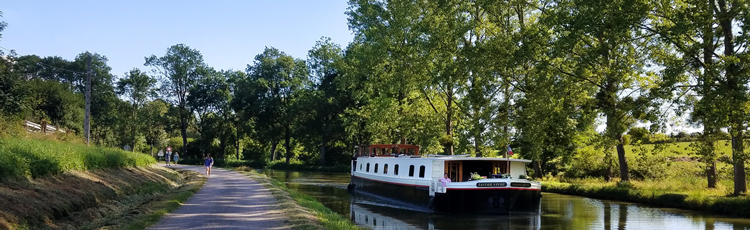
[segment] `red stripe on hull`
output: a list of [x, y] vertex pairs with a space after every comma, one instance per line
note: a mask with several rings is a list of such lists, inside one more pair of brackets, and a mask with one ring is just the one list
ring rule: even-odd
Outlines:
[[[537, 190], [537, 191], [542, 189], [526, 188], [504, 187], [498, 187], [494, 188], [445, 188], [448, 190]], [[406, 186], [425, 187], [430, 187], [428, 186], [420, 185], [408, 184], [398, 183], [380, 180], [362, 177], [352, 175], [355, 177], [368, 180], [380, 182], [385, 183], [400, 185]]]
[[398, 183], [386, 181], [374, 179], [357, 176], [352, 175], [355, 177], [357, 177], [363, 179], [380, 182], [392, 184], [408, 186], [423, 187], [430, 187], [428, 186], [422, 185], [408, 184]]

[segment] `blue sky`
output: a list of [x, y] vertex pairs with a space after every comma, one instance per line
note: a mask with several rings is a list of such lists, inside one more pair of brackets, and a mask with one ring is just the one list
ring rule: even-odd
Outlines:
[[331, 37], [333, 42], [345, 47], [354, 37], [348, 29], [346, 12], [347, 0], [328, 1], [142, 1], [138, 0], [118, 1], [17, 1], [3, 0], [0, 6], [3, 16], [0, 20], [9, 24], [0, 37], [0, 47], [14, 50], [20, 55], [59, 56], [72, 61], [76, 55], [86, 51], [94, 52], [107, 56], [114, 75], [121, 76], [132, 68], [151, 69], [143, 66], [144, 57], [152, 55], [163, 56], [167, 48], [175, 44], [183, 43], [201, 52], [207, 64], [217, 69], [244, 70], [265, 47], [275, 47], [296, 58], [306, 59], [307, 53], [322, 36]]

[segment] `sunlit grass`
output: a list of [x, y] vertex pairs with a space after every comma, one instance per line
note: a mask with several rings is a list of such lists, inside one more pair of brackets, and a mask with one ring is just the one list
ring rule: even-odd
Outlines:
[[77, 170], [83, 171], [91, 169], [96, 169], [116, 167], [126, 167], [145, 166], [155, 163], [155, 159], [149, 155], [124, 151], [119, 149], [89, 146], [78, 144], [65, 143], [51, 140], [41, 140], [14, 138], [2, 138], [0, 141], [0, 178], [17, 177], [23, 177], [25, 176], [36, 177], [61, 173], [66, 171]]
[[729, 195], [732, 190], [731, 181], [725, 180], [719, 182], [716, 188], [706, 188], [706, 181], [696, 177], [687, 177], [683, 178], [672, 178], [668, 180], [652, 181], [641, 181], [633, 180], [628, 183], [606, 182], [602, 179], [595, 178], [579, 179], [573, 179], [564, 181], [552, 180], [543, 181], [543, 191], [574, 195], [579, 195], [593, 198], [633, 202], [669, 207], [711, 212], [735, 216], [750, 217], [750, 197], [744, 196], [733, 197]]

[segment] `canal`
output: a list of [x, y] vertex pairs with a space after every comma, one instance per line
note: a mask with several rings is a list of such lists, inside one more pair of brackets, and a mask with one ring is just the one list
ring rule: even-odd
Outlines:
[[502, 216], [484, 215], [433, 214], [405, 209], [399, 205], [367, 196], [350, 195], [346, 189], [350, 179], [349, 173], [298, 172], [292, 171], [264, 170], [260, 172], [272, 178], [285, 182], [290, 189], [294, 189], [312, 196], [332, 210], [350, 219], [359, 225], [375, 229], [522, 229], [652, 229], [667, 230], [676, 229], [683, 230], [694, 229], [717, 230], [725, 229], [738, 230], [750, 230], [750, 219], [731, 218], [684, 210], [659, 208], [630, 203], [594, 199], [550, 193], [543, 193], [541, 215], [508, 215]]

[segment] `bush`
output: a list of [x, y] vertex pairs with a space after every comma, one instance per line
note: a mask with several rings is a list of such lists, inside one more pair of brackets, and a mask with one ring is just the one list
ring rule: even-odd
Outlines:
[[14, 138], [2, 138], [0, 141], [0, 178], [13, 177], [22, 177], [27, 176], [36, 177], [61, 173], [66, 171], [77, 170], [85, 171], [91, 169], [97, 169], [119, 167], [126, 167], [145, 166], [155, 163], [155, 159], [149, 155], [124, 151], [119, 149], [99, 147], [92, 147], [84, 145], [64, 143], [48, 140], [37, 140]]

